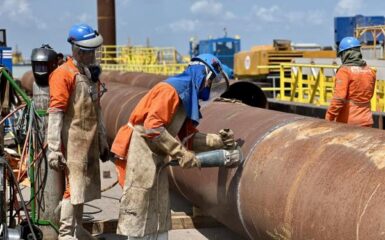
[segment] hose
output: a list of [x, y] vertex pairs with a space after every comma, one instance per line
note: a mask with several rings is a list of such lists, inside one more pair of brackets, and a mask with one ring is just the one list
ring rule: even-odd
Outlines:
[[[27, 145], [30, 145], [35, 141], [40, 149], [40, 151], [30, 164], [30, 166], [36, 163], [41, 157], [43, 155], [45, 169], [42, 181], [40, 183], [41, 164], [40, 160], [38, 165], [37, 163], [36, 174], [38, 176], [37, 180], [39, 184], [35, 193], [25, 205], [29, 205], [32, 201], [36, 200], [40, 209], [43, 209], [44, 197], [44, 190], [46, 183], [48, 175], [48, 161], [45, 152], [46, 144], [43, 144], [39, 133], [42, 132], [38, 128], [37, 122], [41, 118], [34, 112], [32, 104], [31, 108], [31, 112], [33, 112], [30, 117], [32, 118], [30, 122], [28, 127], [27, 136], [24, 144], [23, 151], [21, 159], [23, 160], [25, 158], [26, 150]], [[20, 180], [28, 171], [28, 169], [22, 173], [21, 169], [22, 163], [20, 164], [18, 180]], [[21, 207], [15, 211], [14, 218], [22, 209]], [[29, 146], [29, 151], [31, 151], [31, 147]], [[33, 140], [36, 139], [36, 141]]]
[[[28, 209], [26, 207], [24, 199], [19, 186], [18, 184], [14, 184], [16, 187], [17, 191], [18, 191], [22, 206], [23, 209], [25, 213], [27, 222], [29, 227], [31, 231], [32, 236], [34, 240], [37, 240], [37, 238], [34, 231], [29, 215]], [[5, 164], [5, 165], [8, 169], [9, 170], [8, 173], [12, 178], [15, 183], [17, 183], [17, 180], [13, 172], [13, 170], [11, 166], [10, 166], [8, 162], [1, 158], [0, 157], [0, 161]]]
[[108, 186], [105, 188], [100, 191], [103, 192], [104, 192], [108, 190], [113, 188], [114, 187], [118, 184], [119, 180], [117, 179], [114, 183], [109, 186]]
[[14, 114], [19, 110], [25, 107], [27, 105], [25, 104], [19, 106], [18, 107], [6, 116], [0, 121], [0, 125], [4, 123], [6, 119], [10, 117]]

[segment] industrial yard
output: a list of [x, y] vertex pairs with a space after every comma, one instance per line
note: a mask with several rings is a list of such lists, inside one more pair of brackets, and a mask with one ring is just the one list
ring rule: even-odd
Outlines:
[[[0, 14], [9, 18], [5, 25], [0, 27], [0, 240], [80, 239], [215, 240], [223, 239], [284, 240], [385, 239], [384, 200], [385, 135], [384, 131], [385, 93], [385, 12], [376, 13], [357, 1], [357, 7], [346, 7], [349, 1], [342, 0], [335, 4], [333, 16], [325, 15], [322, 9], [311, 17], [308, 10], [285, 11], [286, 3], [274, 2], [271, 7], [256, 5], [234, 7], [231, 3], [214, 0], [192, 0], [181, 24], [164, 24], [169, 6], [167, 2], [139, 3], [132, 1], [99, 0], [87, 3], [93, 12], [72, 19], [65, 8], [56, 21], [71, 21], [62, 40], [68, 49], [63, 51], [61, 45], [41, 39], [41, 46], [22, 45], [12, 34], [17, 32], [11, 23], [21, 24], [21, 20], [14, 20], [11, 9], [16, 6], [28, 21], [37, 23], [36, 33], [46, 28], [41, 23], [44, 14], [31, 13], [34, 7], [22, 0], [6, 1]], [[163, 24], [152, 28], [139, 12], [129, 12], [141, 21], [134, 24], [128, 21], [123, 11], [142, 4], [149, 10], [159, 9], [152, 14]], [[125, 34], [134, 25], [152, 36], [169, 31], [169, 40], [145, 38], [145, 44], [135, 42]], [[307, 25], [317, 28], [325, 35], [325, 27], [333, 40], [305, 33]], [[206, 36], [211, 27], [228, 23], [214, 34]], [[252, 28], [247, 24], [254, 17], [263, 24]], [[254, 15], [246, 14], [239, 16], [235, 13], [252, 9]], [[282, 29], [282, 36], [271, 30], [271, 26]], [[81, 11], [62, 2], [72, 12]], [[263, 34], [260, 40], [249, 36]], [[183, 34], [184, 49], [179, 44]], [[179, 8], [186, 3], [173, 3]], [[55, 32], [46, 39], [55, 39]], [[346, 11], [336, 11], [343, 6]]]

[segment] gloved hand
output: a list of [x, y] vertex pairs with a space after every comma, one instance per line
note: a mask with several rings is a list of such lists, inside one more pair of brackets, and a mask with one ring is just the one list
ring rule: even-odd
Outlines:
[[199, 167], [200, 169], [200, 163], [196, 156], [193, 152], [187, 150], [183, 152], [183, 155], [178, 158], [177, 159], [179, 163], [179, 164], [182, 168], [186, 168]]
[[224, 145], [220, 135], [211, 133], [206, 134], [204, 133], [198, 132], [194, 134], [193, 138], [192, 149], [196, 152], [201, 152], [210, 151], [212, 150], [224, 148]]
[[173, 159], [179, 160], [178, 161], [180, 166], [184, 168], [199, 167], [200, 165], [198, 160], [193, 152], [189, 151], [176, 139], [165, 129], [161, 131], [160, 135], [153, 139], [153, 143], [163, 152], [168, 155]]
[[66, 160], [61, 152], [57, 152], [53, 151], [54, 152], [50, 152], [47, 157], [49, 164], [50, 168], [55, 170], [57, 171], [61, 171], [65, 169], [66, 167]]
[[49, 153], [47, 157], [49, 164], [50, 167], [55, 170], [59, 171], [65, 169], [66, 165], [66, 160], [63, 155], [61, 151], [61, 133], [63, 122], [63, 112], [61, 111], [57, 111], [53, 112], [50, 112], [48, 118], [47, 141], [48, 145]]
[[221, 129], [219, 132], [219, 134], [221, 137], [225, 149], [235, 149], [236, 147], [236, 143], [234, 139], [234, 134], [232, 130], [230, 129]]

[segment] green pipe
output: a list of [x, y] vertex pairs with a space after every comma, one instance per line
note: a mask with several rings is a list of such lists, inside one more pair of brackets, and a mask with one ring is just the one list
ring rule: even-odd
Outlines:
[[16, 82], [7, 72], [3, 67], [1, 70], [1, 72], [10, 83], [12, 86], [16, 91], [23, 99], [27, 104], [29, 106], [30, 106], [32, 101], [31, 100], [25, 92], [18, 86]]
[[32, 129], [33, 123], [33, 106], [31, 103], [29, 106], [30, 115], [29, 113], [29, 118], [28, 129], [31, 131], [29, 141], [29, 147], [28, 145], [29, 151], [29, 174], [31, 187], [31, 191], [30, 192], [32, 201], [31, 202], [31, 214], [32, 222], [35, 223], [37, 222], [36, 216], [35, 193], [35, 175], [34, 177], [35, 171], [33, 162], [34, 158], [34, 150], [32, 146], [33, 142], [33, 133]]
[[48, 220], [37, 220], [36, 224], [37, 223], [39, 225], [46, 226], [50, 226], [58, 233], [59, 233], [59, 229], [58, 226], [57, 226], [50, 221]]

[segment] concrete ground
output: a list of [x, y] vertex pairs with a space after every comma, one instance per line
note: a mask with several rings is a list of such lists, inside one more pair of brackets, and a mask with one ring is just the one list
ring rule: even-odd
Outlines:
[[[116, 222], [118, 217], [119, 201], [121, 194], [121, 189], [119, 185], [117, 185], [103, 192], [101, 199], [90, 202], [85, 206], [84, 219], [86, 221], [112, 223], [108, 225], [104, 225], [104, 234], [100, 234], [97, 236], [102, 236], [112, 240], [126, 239], [126, 237], [115, 234]], [[203, 228], [197, 229], [193, 228], [187, 229], [174, 229], [169, 232], [169, 240], [177, 240], [181, 239], [186, 240], [226, 240], [243, 239], [243, 238], [220, 224], [217, 224], [217, 226], [209, 228]], [[192, 205], [179, 195], [175, 193], [171, 192], [171, 209], [174, 214], [181, 214], [192, 215]], [[107, 162], [101, 164], [102, 190], [113, 184], [116, 180], [116, 174], [113, 162]], [[99, 231], [92, 231], [97, 234]]]
[[[182, 240], [180, 239], [187, 240], [239, 240], [243, 238], [235, 234], [229, 230], [223, 227], [218, 228], [212, 228], [194, 229], [172, 230], [169, 233], [169, 240]], [[105, 234], [101, 235], [98, 235], [104, 237], [109, 240], [120, 240], [127, 239], [127, 237], [115, 234]]]
[[[102, 236], [109, 240], [127, 239], [127, 237], [115, 234], [119, 208], [119, 202], [121, 195], [121, 187], [117, 184], [113, 186], [117, 178], [114, 165], [111, 161], [104, 163], [101, 162], [101, 177], [102, 187], [105, 191], [102, 192], [102, 198], [88, 203], [85, 205], [83, 217], [85, 227], [91, 231], [96, 236]], [[243, 238], [209, 217], [200, 217], [206, 219], [199, 225], [203, 228], [196, 228], [191, 224], [192, 206], [189, 202], [179, 195], [175, 193], [171, 192], [171, 210], [173, 215], [181, 218], [182, 224], [173, 224], [174, 229], [169, 232], [169, 240], [177, 240], [181, 239], [186, 240], [224, 240], [243, 239]], [[23, 185], [22, 190], [25, 201], [29, 201], [30, 188]], [[56, 235], [52, 228], [47, 227], [48, 234]], [[56, 239], [53, 237], [49, 237], [45, 235], [44, 239]]]
[[[111, 187], [116, 181], [117, 178], [114, 165], [111, 161], [105, 163], [101, 163], [101, 175], [102, 189], [106, 189], [102, 193], [102, 198], [85, 204], [83, 219], [85, 227], [96, 236], [102, 236], [109, 240], [114, 240], [127, 239], [127, 237], [115, 234], [118, 216], [119, 206], [119, 202], [121, 194], [121, 188], [117, 183], [115, 186]], [[192, 205], [177, 193], [170, 192], [171, 200], [171, 210], [174, 216], [177, 216], [182, 218], [187, 217], [187, 219], [182, 220], [182, 224], [173, 224], [174, 228], [179, 228], [169, 231], [169, 240], [226, 240], [243, 239], [243, 238], [209, 217], [200, 217], [205, 218], [209, 220], [203, 222], [203, 228], [196, 229], [190, 223], [192, 212]], [[56, 235], [51, 228], [45, 230], [46, 234], [44, 239], [56, 239], [50, 236]], [[30, 188], [23, 186], [23, 195], [25, 200], [28, 201]], [[181, 225], [185, 229], [180, 229]]]

